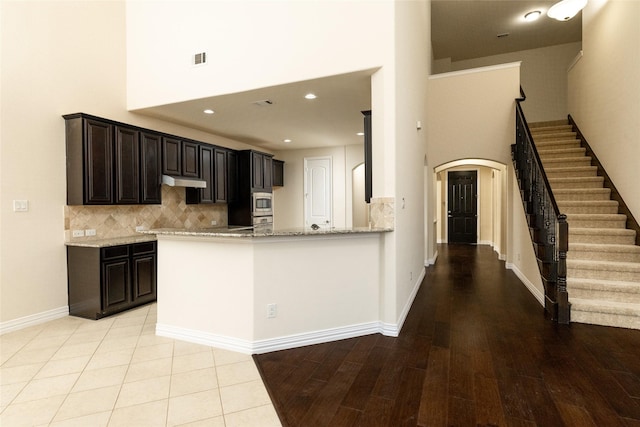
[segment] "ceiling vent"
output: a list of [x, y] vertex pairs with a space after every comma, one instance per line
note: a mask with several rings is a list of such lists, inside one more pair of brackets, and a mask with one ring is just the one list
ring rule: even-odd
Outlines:
[[498, 36], [496, 37], [500, 38], [504, 38], [509, 36], [511, 34], [507, 33], [501, 33], [496, 35]]
[[261, 107], [273, 105], [273, 101], [269, 100], [270, 99], [266, 99], [264, 100], [254, 101], [253, 104]]
[[206, 52], [202, 52], [200, 53], [196, 53], [193, 58], [193, 65], [202, 65], [206, 64]]

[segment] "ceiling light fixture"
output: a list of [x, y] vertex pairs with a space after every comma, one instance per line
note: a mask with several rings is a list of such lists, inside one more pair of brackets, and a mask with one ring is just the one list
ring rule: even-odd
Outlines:
[[305, 99], [312, 100], [312, 99], [316, 99], [317, 96], [316, 95], [312, 93], [309, 93], [305, 95]]
[[284, 139], [283, 142], [286, 143], [290, 143], [293, 141], [290, 139]]
[[547, 15], [551, 18], [555, 19], [559, 21], [567, 21], [572, 18], [586, 6], [588, 0], [563, 0], [553, 5], [548, 11]]
[[537, 20], [541, 15], [541, 11], [537, 10], [533, 11], [532, 11], [524, 15], [524, 20], [528, 22], [532, 22]]
[[205, 109], [203, 112], [203, 113], [211, 115], [214, 114], [214, 110], [210, 109]]
[[364, 132], [359, 132], [355, 135], [360, 136], [364, 136]]

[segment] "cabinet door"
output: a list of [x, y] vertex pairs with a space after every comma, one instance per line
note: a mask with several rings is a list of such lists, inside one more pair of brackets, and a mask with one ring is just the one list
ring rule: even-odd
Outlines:
[[217, 203], [224, 203], [228, 201], [228, 196], [227, 192], [228, 186], [227, 155], [227, 150], [219, 149], [215, 148], [215, 178], [214, 182], [215, 188], [215, 195], [214, 201]]
[[150, 204], [161, 204], [161, 176], [162, 172], [161, 153], [161, 138], [158, 134], [142, 133], [140, 137], [141, 148], [140, 149], [141, 156], [140, 191], [140, 199], [141, 203]]
[[238, 197], [238, 178], [238, 154], [234, 151], [228, 151], [226, 155], [227, 155], [227, 199], [228, 203], [232, 203], [237, 201]]
[[214, 166], [214, 148], [212, 147], [201, 146], [200, 152], [201, 158], [201, 167], [202, 177], [206, 182], [206, 188], [199, 189], [199, 203], [214, 203], [215, 199]]
[[130, 292], [130, 284], [129, 257], [116, 260], [102, 262], [102, 282], [103, 292], [102, 311], [106, 313], [122, 309], [127, 307], [131, 301]]
[[139, 184], [139, 134], [137, 130], [119, 126], [115, 126], [115, 141], [114, 145], [115, 151], [115, 203], [120, 204], [137, 204], [139, 200], [140, 185]]
[[146, 255], [134, 256], [132, 259], [132, 294], [133, 292], [132, 299], [134, 303], [142, 303], [152, 301], [156, 299], [156, 286], [157, 282], [156, 273], [156, 254], [148, 254]]
[[85, 134], [84, 161], [85, 167], [83, 180], [84, 184], [85, 204], [110, 204], [113, 202], [112, 179], [113, 164], [112, 135], [112, 126], [98, 121], [87, 119], [85, 123]]
[[252, 152], [251, 154], [252, 176], [252, 189], [255, 191], [260, 191], [264, 190], [264, 162], [263, 155], [258, 153]]
[[280, 186], [278, 187], [284, 186], [284, 162], [279, 160], [273, 159], [273, 163], [272, 184], [274, 186]]
[[200, 176], [199, 148], [200, 144], [194, 142], [184, 141], [182, 143], [182, 176], [186, 177], [199, 178]]
[[268, 192], [272, 192], [272, 156], [263, 155], [263, 172], [264, 176], [263, 181], [263, 187], [264, 191]]
[[162, 153], [163, 165], [162, 170], [163, 174], [177, 176], [181, 176], [182, 156], [182, 149], [181, 140], [167, 137], [162, 137]]

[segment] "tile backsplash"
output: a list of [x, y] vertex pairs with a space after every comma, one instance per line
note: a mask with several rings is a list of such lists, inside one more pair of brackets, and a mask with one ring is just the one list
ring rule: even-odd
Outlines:
[[393, 229], [395, 225], [395, 198], [391, 197], [381, 197], [379, 198], [371, 198], [370, 205], [370, 221], [372, 227]]
[[[137, 225], [146, 229], [159, 228], [212, 228], [212, 221], [216, 221], [216, 227], [228, 225], [227, 204], [201, 205], [189, 205], [185, 203], [185, 189], [180, 187], [171, 187], [162, 185], [162, 205], [120, 205], [98, 206], [65, 206], [65, 233], [66, 241], [72, 241], [121, 237], [135, 234]], [[96, 230], [96, 236], [72, 238], [72, 230], [85, 230], [92, 229]]]

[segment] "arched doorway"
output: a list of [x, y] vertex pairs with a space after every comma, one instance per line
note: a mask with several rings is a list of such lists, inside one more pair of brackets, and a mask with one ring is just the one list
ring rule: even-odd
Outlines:
[[474, 171], [477, 175], [477, 230], [476, 243], [492, 246], [501, 259], [505, 259], [506, 240], [506, 200], [507, 188], [506, 165], [494, 161], [482, 159], [461, 159], [438, 166], [434, 171], [434, 178], [436, 190], [436, 233], [437, 243], [449, 243], [449, 223], [448, 219], [449, 211], [449, 172], [460, 171]]

